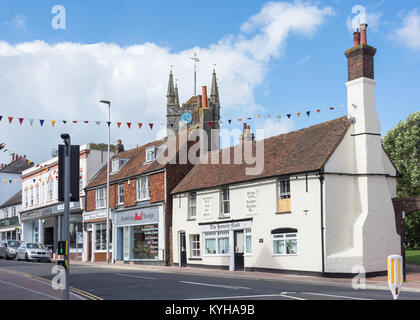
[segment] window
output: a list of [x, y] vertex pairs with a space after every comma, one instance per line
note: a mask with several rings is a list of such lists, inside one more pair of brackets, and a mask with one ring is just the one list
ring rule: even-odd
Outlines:
[[30, 189], [30, 206], [33, 206], [34, 204], [34, 190], [32, 189]]
[[274, 234], [272, 235], [273, 243], [273, 254], [276, 255], [296, 255], [297, 253], [297, 233], [284, 233], [282, 234]]
[[146, 200], [150, 199], [149, 193], [150, 185], [150, 181], [149, 177], [144, 177], [137, 179], [137, 200], [139, 201]]
[[196, 258], [200, 257], [200, 236], [197, 234], [193, 235], [190, 235], [191, 243], [191, 257]]
[[251, 254], [252, 252], [252, 244], [251, 229], [246, 229], [245, 232], [245, 253], [247, 254]]
[[290, 198], [290, 180], [288, 179], [286, 180], [281, 180], [279, 183], [279, 199], [286, 199]]
[[[106, 250], [106, 223], [101, 223], [103, 224], [97, 224], [96, 227], [95, 247], [96, 252], [97, 251], [101, 251]], [[111, 229], [109, 233], [110, 239], [109, 243], [111, 244], [111, 236], [112, 234]]]
[[54, 191], [53, 181], [51, 178], [48, 182], [47, 189], [48, 187], [47, 193], [48, 191], [48, 200], [52, 200], [53, 198], [53, 189]]
[[204, 233], [205, 241], [205, 253], [208, 255], [218, 254], [219, 255], [224, 255], [229, 254], [229, 232], [227, 231], [222, 231], [218, 232], [208, 232]]
[[14, 205], [11, 209], [11, 217], [15, 217], [16, 215], [16, 208]]
[[222, 191], [222, 214], [225, 215], [229, 214], [230, 212], [229, 188], [223, 188]]
[[155, 160], [156, 158], [157, 152], [157, 148], [155, 147], [151, 147], [153, 148], [148, 148], [146, 151], [146, 162], [150, 162]]
[[124, 202], [124, 184], [119, 184], [118, 187], [118, 204], [123, 204]]
[[95, 191], [96, 195], [96, 209], [105, 208], [106, 206], [106, 197], [105, 188], [100, 188], [102, 189], [98, 189]]
[[5, 208], [4, 211], [4, 218], [8, 218], [8, 208]]
[[192, 192], [191, 194], [190, 192], [189, 203], [189, 218], [191, 219], [195, 219], [196, 217], [196, 192]]
[[111, 173], [114, 173], [118, 171], [119, 169], [119, 159], [116, 159], [112, 161], [112, 169]]
[[28, 190], [25, 190], [24, 193], [24, 199], [25, 207], [28, 207]]
[[36, 195], [35, 200], [35, 204], [38, 205], [40, 201], [40, 197], [39, 186], [36, 186], [35, 188], [36, 192], [35, 190]]

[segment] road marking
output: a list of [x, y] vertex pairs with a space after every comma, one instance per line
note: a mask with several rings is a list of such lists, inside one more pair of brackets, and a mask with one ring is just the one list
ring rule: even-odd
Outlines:
[[335, 295], [327, 294], [315, 293], [301, 292], [301, 294], [316, 295], [320, 296], [333, 297], [346, 299], [357, 300], [371, 300], [373, 299], [363, 298], [355, 297], [345, 296]]
[[114, 275], [122, 276], [131, 277], [143, 279], [157, 280], [157, 278], [147, 277], [142, 276], [130, 275], [126, 274], [114, 273]]
[[38, 291], [28, 288], [12, 283], [6, 281], [0, 280], [0, 282], [10, 286], [13, 286], [17, 288], [29, 291], [36, 294], [45, 296], [55, 300], [61, 300], [60, 298]]
[[178, 282], [189, 284], [198, 285], [214, 287], [220, 287], [224, 288], [237, 290], [240, 289], [250, 289], [252, 288], [246, 287], [234, 286], [222, 285], [212, 284], [204, 283], [194, 282], [184, 281], [180, 281]]
[[275, 297], [283, 297], [291, 299], [306, 300], [304, 299], [303, 299], [286, 295], [285, 293], [280, 293], [282, 294], [271, 294], [257, 295], [253, 295], [233, 296], [217, 297], [205, 298], [201, 298], [185, 299], [188, 300], [219, 300], [238, 299], [243, 299], [256, 298]]

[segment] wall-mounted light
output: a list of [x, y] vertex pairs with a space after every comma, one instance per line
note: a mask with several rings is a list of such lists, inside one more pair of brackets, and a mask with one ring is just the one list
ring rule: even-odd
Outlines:
[[306, 216], [309, 211], [309, 210], [306, 209], [307, 210], [303, 210], [303, 211], [305, 214]]

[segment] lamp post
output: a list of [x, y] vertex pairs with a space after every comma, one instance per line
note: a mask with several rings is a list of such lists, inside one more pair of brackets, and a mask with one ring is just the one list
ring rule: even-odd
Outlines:
[[110, 215], [109, 214], [109, 179], [109, 172], [110, 152], [110, 110], [111, 102], [106, 100], [101, 100], [98, 102], [103, 103], [108, 105], [108, 143], [107, 152], [108, 156], [107, 165], [107, 191], [106, 206], [107, 210], [106, 227], [106, 263], [109, 264], [109, 233], [110, 229], [109, 222]]

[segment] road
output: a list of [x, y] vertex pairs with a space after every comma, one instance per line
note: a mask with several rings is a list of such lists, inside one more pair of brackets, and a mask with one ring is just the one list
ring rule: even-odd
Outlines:
[[[129, 270], [116, 267], [107, 268], [90, 265], [81, 265], [73, 264], [71, 268], [70, 279], [74, 299], [103, 300], [209, 300], [213, 299], [222, 300], [392, 300], [391, 292], [382, 290], [354, 290], [343, 285], [306, 283], [275, 280], [237, 278], [208, 275], [201, 275], [170, 272], [140, 271]], [[47, 283], [53, 278], [52, 268], [55, 263], [41, 263], [7, 260], [0, 259], [0, 299], [8, 299], [20, 292], [20, 299], [42, 299], [49, 298], [45, 295], [35, 293], [40, 290], [34, 286], [33, 281], [43, 282], [44, 286], [51, 285]], [[420, 294], [401, 291], [399, 299], [406, 300], [420, 300]], [[21, 282], [16, 287], [11, 276], [24, 275], [29, 280], [26, 284]], [[55, 290], [59, 297], [61, 291]], [[30, 296], [25, 298], [24, 293]], [[28, 278], [30, 274], [32, 283]]]

